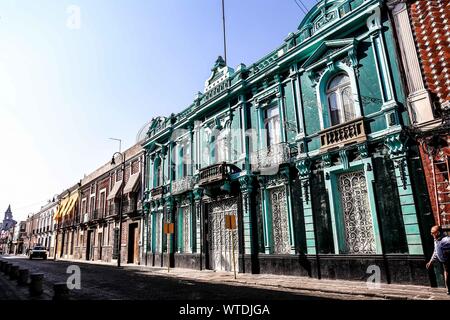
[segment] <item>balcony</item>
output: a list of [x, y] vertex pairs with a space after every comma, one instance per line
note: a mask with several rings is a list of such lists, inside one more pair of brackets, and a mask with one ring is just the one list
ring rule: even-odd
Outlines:
[[172, 182], [172, 194], [175, 195], [180, 194], [193, 189], [195, 182], [195, 178], [191, 176], [187, 176]]
[[112, 216], [119, 215], [120, 205], [120, 204], [118, 201], [117, 203], [113, 203], [108, 206], [108, 209], [106, 213], [105, 212], [105, 216]]
[[324, 130], [319, 133], [320, 137], [321, 145], [321, 151], [325, 151], [332, 148], [339, 148], [351, 144], [362, 142], [366, 140], [366, 135], [364, 127], [364, 122], [363, 118], [358, 118], [351, 121], [328, 128]]
[[89, 215], [89, 221], [94, 221], [103, 219], [105, 215], [105, 210], [104, 208], [100, 208], [92, 211]]
[[234, 165], [225, 163], [227, 162], [224, 162], [216, 164], [200, 169], [199, 174], [199, 184], [200, 186], [209, 184], [222, 181], [228, 178], [230, 174], [235, 173], [240, 171], [239, 168]]
[[164, 193], [164, 186], [160, 186], [155, 188], [150, 191], [150, 195], [151, 199], [160, 199]]
[[290, 148], [288, 143], [283, 142], [266, 147], [268, 148], [261, 149], [253, 153], [251, 158], [252, 162], [253, 171], [260, 171], [271, 168], [278, 167], [279, 165], [290, 162]]
[[131, 214], [135, 213], [137, 209], [137, 205], [136, 201], [123, 201], [123, 208], [122, 213], [125, 214]]
[[66, 228], [71, 227], [76, 225], [76, 223], [75, 219], [66, 219], [68, 220], [63, 220], [60, 225], [60, 228]]

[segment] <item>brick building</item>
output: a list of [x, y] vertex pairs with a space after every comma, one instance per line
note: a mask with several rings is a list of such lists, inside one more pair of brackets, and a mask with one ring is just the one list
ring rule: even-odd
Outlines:
[[[122, 159], [118, 156], [115, 160], [115, 164], [109, 162], [82, 179], [80, 190], [80, 210], [79, 245], [76, 249], [76, 258], [88, 260], [98, 260], [108, 262], [117, 261], [118, 252], [114, 249], [118, 247], [120, 207], [122, 203], [122, 219], [121, 263], [140, 263], [140, 248], [142, 201], [141, 183], [144, 158], [143, 149], [138, 143], [122, 153], [126, 158]], [[122, 163], [125, 160], [124, 177], [122, 171]]]

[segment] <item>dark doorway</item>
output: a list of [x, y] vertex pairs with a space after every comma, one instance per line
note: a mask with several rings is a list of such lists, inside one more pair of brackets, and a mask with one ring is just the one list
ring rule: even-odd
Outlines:
[[129, 225], [128, 244], [128, 263], [138, 263], [138, 255], [139, 241], [138, 224], [134, 223]]
[[89, 230], [87, 236], [86, 253], [86, 260], [91, 260], [92, 248], [92, 230]]
[[61, 236], [61, 242], [60, 257], [63, 257], [64, 253], [65, 245], [65, 233], [63, 232]]
[[102, 251], [103, 237], [103, 233], [99, 233], [98, 236], [98, 260], [101, 260], [102, 258]]

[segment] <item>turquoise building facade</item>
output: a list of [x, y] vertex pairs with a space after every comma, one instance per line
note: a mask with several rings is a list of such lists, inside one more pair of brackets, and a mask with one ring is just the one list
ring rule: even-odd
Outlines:
[[[423, 266], [432, 249], [422, 234], [433, 222], [430, 213], [417, 148], [406, 139], [404, 129], [409, 123], [400, 64], [397, 60], [394, 32], [383, 0], [329, 0], [319, 2], [306, 15], [295, 32], [291, 33], [278, 48], [250, 66], [242, 64], [233, 69], [219, 56], [203, 91], [198, 93], [192, 104], [177, 114], [152, 119], [144, 145], [146, 157], [143, 253], [148, 265], [177, 267], [258, 273], [290, 274], [333, 279], [365, 279], [376, 270], [384, 282], [429, 284], [434, 282]], [[174, 233], [165, 234], [166, 223], [174, 223]], [[228, 229], [230, 219], [236, 221], [237, 229]]]

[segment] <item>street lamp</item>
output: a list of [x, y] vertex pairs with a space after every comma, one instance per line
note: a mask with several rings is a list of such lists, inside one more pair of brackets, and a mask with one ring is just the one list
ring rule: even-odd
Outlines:
[[123, 201], [123, 193], [125, 173], [125, 154], [120, 152], [115, 152], [112, 157], [111, 164], [111, 165], [115, 165], [115, 157], [116, 155], [120, 155], [122, 159], [122, 169], [121, 167], [122, 175], [121, 186], [120, 197], [119, 218], [119, 224], [118, 249], [117, 262], [117, 266], [120, 267], [121, 259], [121, 249], [122, 227], [122, 223]]

